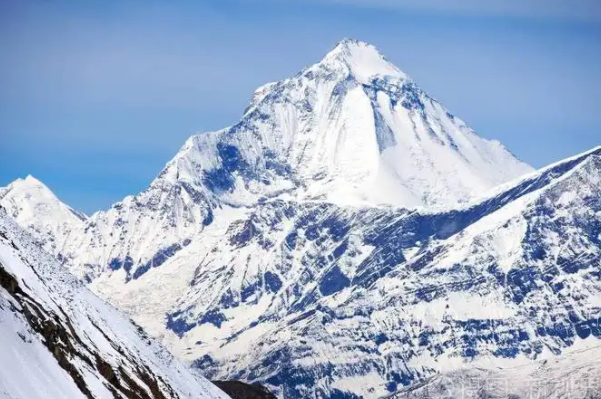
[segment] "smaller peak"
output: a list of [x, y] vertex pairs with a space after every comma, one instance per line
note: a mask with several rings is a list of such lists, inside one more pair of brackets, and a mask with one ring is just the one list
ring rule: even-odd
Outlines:
[[[28, 175], [24, 178], [18, 178], [0, 191], [0, 200], [13, 202], [14, 204], [18, 204], [19, 208], [24, 208], [33, 209], [41, 205], [43, 209], [53, 209], [57, 212], [64, 212], [74, 216], [83, 221], [88, 217], [81, 212], [74, 210], [65, 204], [55, 195], [53, 191], [38, 179], [31, 175]], [[36, 217], [40, 216], [38, 213], [30, 214]], [[6, 206], [6, 202], [2, 204]]]
[[43, 183], [32, 175], [30, 174], [29, 174], [25, 177], [24, 181], [29, 184], [34, 185], [46, 186]]
[[374, 76], [388, 76], [401, 79], [408, 79], [407, 75], [389, 61], [380, 53], [376, 47], [366, 42], [346, 37], [339, 42], [323, 59], [321, 63], [329, 64], [336, 63], [341, 63], [347, 66], [350, 71], [361, 83], [368, 84]]
[[12, 182], [9, 186], [13, 187], [17, 186], [24, 187], [34, 187], [49, 190], [45, 184], [44, 184], [39, 180], [30, 174], [29, 174], [24, 178], [19, 178]]
[[20, 193], [23, 195], [32, 195], [41, 196], [45, 198], [56, 198], [53, 192], [42, 182], [33, 176], [28, 174], [25, 178], [19, 178], [15, 180], [5, 188], [15, 193]]

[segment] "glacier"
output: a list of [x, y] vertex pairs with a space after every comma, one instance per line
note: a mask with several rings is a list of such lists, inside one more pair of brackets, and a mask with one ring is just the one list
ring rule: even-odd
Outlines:
[[[345, 39], [320, 61], [288, 79], [259, 87], [239, 122], [227, 128], [192, 136], [145, 190], [88, 217], [62, 204], [42, 182], [30, 177], [0, 189], [0, 204], [70, 271], [103, 298], [127, 314], [174, 353], [212, 379], [235, 379], [264, 384], [283, 398], [438, 397], [431, 392], [450, 392], [449, 397], [462, 397], [451, 389], [462, 382], [492, 375], [517, 381], [513, 395], [526, 398], [526, 379], [583, 377], [595, 374], [601, 334], [601, 146], [536, 171], [518, 159], [498, 142], [484, 139], [417, 86], [415, 82], [366, 43]], [[574, 364], [584, 365], [570, 374], [562, 371]], [[581, 398], [600, 388], [591, 384], [593, 391], [578, 391]]]

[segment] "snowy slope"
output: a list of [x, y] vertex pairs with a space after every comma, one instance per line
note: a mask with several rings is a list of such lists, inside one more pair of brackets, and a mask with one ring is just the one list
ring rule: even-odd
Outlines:
[[437, 398], [460, 399], [505, 398], [593, 398], [601, 396], [601, 361], [601, 346], [579, 349], [569, 354], [548, 360], [532, 362], [513, 367], [487, 368], [472, 368], [459, 370], [445, 374], [435, 376], [416, 386], [402, 389], [398, 392], [387, 397], [391, 399], [426, 399]]
[[[283, 197], [299, 201], [312, 199], [352, 206], [389, 205], [406, 208], [451, 206], [466, 202], [497, 185], [530, 171], [530, 167], [513, 157], [500, 143], [483, 139], [424, 92], [409, 78], [366, 43], [345, 39], [319, 62], [303, 70], [292, 78], [266, 85], [257, 90], [239, 122], [220, 131], [204, 133], [191, 137], [145, 191], [116, 204], [107, 211], [93, 215], [83, 223], [75, 220], [70, 231], [44, 229], [55, 241], [55, 250], [79, 277], [92, 280], [109, 269], [124, 268], [128, 270], [128, 279], [134, 279], [184, 247], [215, 220], [215, 214], [229, 207], [253, 206], [267, 198]], [[15, 198], [18, 218], [19, 200]]]
[[441, 212], [414, 212], [384, 208], [345, 207], [323, 202], [298, 202], [273, 199], [251, 209], [216, 217], [200, 238], [146, 274], [126, 283], [123, 270], [101, 276], [90, 286], [132, 316], [153, 335], [161, 336], [174, 353], [219, 378], [235, 378], [266, 383], [286, 398], [355, 394], [368, 398], [383, 396], [428, 377], [468, 367], [511, 367], [542, 358], [548, 359], [581, 346], [599, 345], [601, 308], [601, 197], [601, 147], [508, 184], [504, 190], [463, 208]]
[[93, 295], [79, 283], [50, 256], [40, 249], [7, 215], [4, 209], [0, 207], [0, 360], [0, 397], [13, 399], [60, 398], [158, 398], [227, 398], [227, 396], [205, 379], [174, 359], [144, 334], [142, 330], [133, 324], [116, 310]]

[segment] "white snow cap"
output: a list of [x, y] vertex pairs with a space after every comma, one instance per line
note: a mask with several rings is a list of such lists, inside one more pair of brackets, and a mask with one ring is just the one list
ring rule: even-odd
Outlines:
[[29, 174], [24, 178], [19, 178], [14, 181], [11, 185], [16, 187], [16, 186], [25, 188], [29, 188], [33, 189], [42, 190], [46, 192], [51, 192], [46, 185], [45, 185], [39, 180], [30, 174]]
[[[61, 202], [58, 199], [50, 189], [40, 181], [31, 175], [28, 175], [24, 178], [19, 178], [14, 181], [5, 188], [0, 191], [0, 199], [3, 203], [3, 205], [9, 209], [11, 208], [9, 203], [14, 199], [20, 201], [23, 199], [31, 200], [26, 204], [34, 207], [42, 207], [46, 208], [57, 205]], [[26, 205], [24, 204], [13, 204], [19, 206]]]
[[319, 64], [328, 64], [336, 62], [341, 62], [345, 64], [358, 81], [364, 84], [368, 84], [374, 76], [389, 76], [401, 79], [408, 79], [407, 75], [381, 55], [376, 47], [365, 42], [348, 38], [344, 38], [322, 60]]
[[[8, 214], [12, 216], [19, 224], [33, 231], [41, 233], [36, 237], [46, 250], [53, 252], [57, 250], [55, 241], [50, 237], [66, 235], [74, 226], [81, 226], [88, 217], [82, 213], [74, 210], [60, 201], [52, 191], [40, 181], [30, 174], [24, 178], [19, 178], [4, 188], [0, 188], [0, 205], [6, 208]], [[50, 236], [40, 232], [51, 232]]]

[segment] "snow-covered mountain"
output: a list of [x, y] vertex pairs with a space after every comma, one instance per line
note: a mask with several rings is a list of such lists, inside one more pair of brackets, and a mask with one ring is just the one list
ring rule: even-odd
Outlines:
[[5, 188], [0, 188], [0, 202], [9, 214], [23, 227], [35, 235], [37, 239], [46, 251], [54, 254], [62, 252], [61, 246], [65, 239], [73, 229], [83, 227], [87, 216], [74, 210], [60, 201], [44, 184], [29, 174], [25, 179], [17, 179]]
[[[193, 364], [212, 378], [263, 382], [284, 398], [373, 398], [409, 394], [405, 386], [439, 389], [441, 382], [481, 372], [505, 376], [515, 367], [522, 368], [524, 379], [546, 370], [541, 364], [572, 358], [586, 365], [599, 351], [601, 332], [601, 147], [537, 171], [513, 157], [500, 143], [480, 138], [368, 44], [345, 39], [322, 60], [292, 78], [258, 88], [240, 122], [226, 129], [192, 136], [147, 189], [87, 218], [77, 218], [60, 230], [52, 225], [53, 217], [22, 217], [43, 227], [31, 229], [41, 243], [52, 242], [55, 255], [94, 291], [132, 317], [153, 336], [160, 337], [176, 356]], [[12, 198], [12, 215], [19, 221], [21, 209], [38, 209], [26, 195], [1, 195], [0, 204]], [[558, 366], [546, 373], [556, 377]]]
[[141, 328], [135, 325], [116, 310], [92, 294], [52, 257], [38, 247], [26, 233], [9, 218], [4, 208], [0, 208], [0, 397], [9, 399], [64, 398], [106, 398], [153, 399], [185, 398], [225, 399], [229, 397], [202, 377], [175, 359], [146, 335]]
[[319, 62], [303, 70], [293, 78], [266, 85], [258, 89], [240, 121], [227, 129], [192, 136], [146, 190], [136, 196], [128, 197], [105, 212], [96, 213], [82, 223], [74, 219], [72, 232], [50, 232], [57, 250], [78, 276], [93, 279], [110, 268], [124, 267], [135, 278], [185, 246], [214, 221], [214, 214], [226, 208], [254, 205], [268, 198], [284, 197], [300, 201], [319, 200], [345, 205], [392, 205], [399, 207], [448, 206], [465, 202], [495, 186], [531, 170], [529, 166], [514, 158], [500, 143], [483, 139], [426, 94], [407, 76], [383, 57], [371, 45], [345, 39]]
[[469, 367], [511, 367], [599, 344], [601, 309], [601, 147], [529, 175], [498, 190], [489, 197], [465, 207], [443, 212], [421, 212], [375, 207], [346, 207], [324, 202], [301, 202], [273, 199], [227, 218], [218, 216], [202, 235], [160, 266], [127, 283], [124, 270], [102, 275], [90, 285], [166, 342], [175, 354], [194, 363], [212, 377], [262, 381], [287, 398], [356, 394], [368, 398], [381, 396], [439, 373]]

